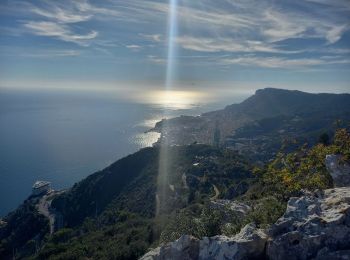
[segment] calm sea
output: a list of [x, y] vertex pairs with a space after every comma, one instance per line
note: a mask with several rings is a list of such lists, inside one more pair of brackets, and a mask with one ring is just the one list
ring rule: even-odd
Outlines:
[[[118, 159], [142, 148], [150, 145], [157, 140], [158, 134], [154, 133], [144, 134], [145, 131], [153, 126], [155, 122], [161, 119], [165, 108], [155, 104], [144, 104], [136, 103], [102, 94], [77, 92], [18, 91], [0, 90], [0, 217], [4, 215], [18, 206], [31, 192], [31, 187], [36, 180], [44, 180], [52, 182], [53, 188], [57, 189], [68, 188], [76, 182], [98, 170], [102, 169]], [[193, 104], [189, 109], [168, 109], [167, 114], [173, 116], [184, 114], [189, 115], [195, 115], [215, 109], [222, 108], [225, 104], [218, 102], [202, 106]]]

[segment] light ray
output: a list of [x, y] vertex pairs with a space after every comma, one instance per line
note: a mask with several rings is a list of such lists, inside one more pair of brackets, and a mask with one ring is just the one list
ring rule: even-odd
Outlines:
[[[176, 73], [176, 62], [175, 58], [176, 54], [176, 48], [177, 26], [177, 16], [178, 0], [170, 0], [169, 5], [168, 32], [168, 49], [167, 66], [165, 86], [165, 91], [170, 93], [173, 87], [175, 79]], [[169, 150], [170, 148], [165, 139], [165, 142], [161, 141], [159, 155], [159, 164], [157, 184], [156, 205], [156, 216], [160, 215], [165, 209], [166, 202], [167, 198], [167, 192], [169, 188], [168, 178], [169, 170], [169, 162], [171, 158], [169, 158]], [[167, 126], [163, 124], [162, 131], [162, 136], [167, 130]], [[164, 118], [167, 118], [167, 113], [165, 109], [164, 114]]]
[[177, 10], [178, 4], [177, 0], [170, 0], [169, 12], [168, 33], [168, 51], [167, 64], [166, 85], [166, 90], [170, 90], [173, 86], [176, 72], [176, 62], [175, 58], [176, 54], [176, 43], [175, 43], [178, 31], [177, 20]]

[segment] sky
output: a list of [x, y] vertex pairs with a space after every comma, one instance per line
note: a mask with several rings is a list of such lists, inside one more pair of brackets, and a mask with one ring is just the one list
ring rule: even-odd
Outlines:
[[265, 87], [273, 87], [295, 89], [312, 92], [350, 92], [350, 0], [184, 0], [178, 0], [176, 16], [176, 33], [169, 34], [169, 1], [145, 0], [107, 0], [103, 1], [83, 0], [66, 1], [62, 0], [37, 0], [33, 1], [3, 0], [0, 3], [0, 88], [53, 88], [102, 90], [123, 88], [141, 92], [153, 88], [162, 89], [166, 83], [167, 69], [169, 65], [169, 37], [172, 36], [173, 50], [170, 60], [174, 80], [172, 88], [183, 91], [191, 90], [208, 91], [250, 91]]

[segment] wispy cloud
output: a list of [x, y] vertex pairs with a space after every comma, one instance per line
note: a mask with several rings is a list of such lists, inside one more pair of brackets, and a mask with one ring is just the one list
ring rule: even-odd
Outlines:
[[28, 3], [24, 4], [28, 7], [29, 12], [37, 16], [37, 19], [24, 22], [24, 28], [26, 28], [29, 33], [40, 36], [45, 36], [55, 38], [67, 42], [72, 42], [82, 46], [89, 46], [91, 40], [96, 38], [98, 35], [98, 31], [90, 29], [86, 33], [76, 32], [77, 31], [81, 31], [81, 29], [77, 30], [75, 24], [86, 22], [92, 19], [96, 13], [102, 14], [115, 15], [115, 11], [102, 8], [95, 8], [87, 1], [81, 0], [73, 2], [36, 2], [41, 5], [36, 5]]
[[160, 34], [146, 34], [140, 33], [139, 35], [145, 39], [153, 42], [160, 42], [164, 39], [162, 39], [162, 35]]
[[306, 0], [304, 1], [315, 3], [333, 7], [338, 8], [342, 10], [347, 9], [345, 10], [350, 10], [350, 5], [348, 0]]
[[326, 34], [326, 38], [330, 44], [332, 44], [340, 40], [344, 32], [346, 32], [349, 28], [349, 26], [347, 25], [342, 25], [338, 26], [334, 26], [328, 30], [328, 32]]
[[36, 7], [31, 8], [30, 11], [34, 13], [43, 17], [55, 20], [58, 22], [63, 23], [74, 23], [86, 21], [90, 19], [91, 19], [92, 15], [88, 14], [78, 14], [73, 11], [63, 9], [57, 6], [54, 6], [51, 11]]
[[134, 44], [129, 44], [131, 45], [126, 45], [126, 49], [127, 48], [133, 51], [140, 51], [142, 48], [142, 46]]
[[277, 57], [256, 57], [244, 56], [242, 57], [234, 58], [228, 59], [230, 58], [220, 60], [219, 62], [225, 65], [230, 65], [234, 64], [246, 66], [255, 66], [265, 68], [291, 69], [299, 68], [303, 68], [313, 66], [325, 65], [338, 64], [350, 64], [350, 59], [334, 59], [329, 57], [317, 58], [311, 59], [313, 58], [308, 58], [292, 59]]
[[151, 61], [153, 63], [158, 64], [162, 64], [160, 65], [166, 64], [166, 60], [164, 58], [160, 58], [154, 55], [148, 55], [147, 57], [149, 61]]
[[[257, 52], [297, 54], [304, 51], [305, 46], [298, 50], [294, 49], [288, 50], [289, 45], [285, 44], [285, 48], [281, 48], [279, 42], [297, 39], [319, 39], [330, 45], [337, 43], [349, 29], [350, 20], [339, 15], [337, 10], [328, 9], [313, 11], [312, 4], [322, 3], [330, 5], [343, 6], [346, 1], [334, 0], [335, 2], [329, 0], [299, 1], [294, 8], [287, 9], [277, 2], [265, 0], [256, 1], [226, 0], [226, 5], [218, 4], [212, 0], [203, 0], [195, 6], [194, 3], [185, 2], [178, 8], [178, 12], [182, 35], [178, 39], [178, 44], [185, 49], [200, 52]], [[162, 3], [150, 1], [132, 1], [133, 8], [141, 9], [152, 19], [153, 12], [168, 13], [168, 7], [166, 3]], [[152, 39], [151, 35], [146, 39], [161, 43], [159, 36]], [[312, 1], [311, 6], [306, 4]]]
[[[341, 63], [340, 53], [346, 56], [342, 61], [348, 60], [349, 50], [344, 47], [344, 40], [350, 29], [350, 11], [348, 0], [312, 0], [290, 1], [256, 0], [202, 0], [200, 1], [179, 1], [178, 12], [179, 34], [176, 40], [179, 50], [188, 56], [208, 64], [217, 62], [211, 57], [216, 56], [221, 63], [225, 62], [227, 66], [235, 64], [274, 68], [282, 65], [287, 68], [294, 68], [298, 66], [316, 66]], [[62, 41], [71, 48], [67, 43], [73, 43], [83, 47], [90, 47], [91, 53], [112, 53], [120, 55], [139, 55], [141, 59], [160, 64], [164, 62], [163, 56], [166, 51], [167, 43], [168, 2], [156, 0], [133, 0], [123, 1], [119, 0], [99, 1], [86, 0], [66, 1], [52, 1], [40, 0], [31, 2], [16, 0], [22, 4], [21, 18], [17, 20], [19, 27], [8, 30], [8, 25], [0, 30], [18, 36], [25, 33], [58, 40], [51, 44], [58, 44]], [[321, 56], [335, 57], [325, 61]]]
[[95, 39], [99, 32], [93, 31], [86, 34], [76, 34], [70, 30], [72, 29], [65, 25], [52, 22], [39, 22], [31, 21], [24, 24], [25, 27], [32, 33], [36, 35], [54, 37], [61, 40], [68, 42], [73, 42], [80, 45], [85, 46], [89, 46], [88, 40]]
[[75, 57], [80, 55], [81, 54], [79, 51], [75, 50], [43, 50], [39, 52], [32, 52], [23, 54], [22, 56], [26, 57], [37, 58], [43, 58], [62, 57]]
[[81, 55], [82, 51], [74, 49], [60, 49], [56, 48], [38, 49], [33, 46], [34, 47], [27, 48], [12, 46], [0, 46], [0, 54], [1, 56], [12, 57], [35, 58], [56, 58], [63, 57], [61, 58], [70, 57], [77, 57]]
[[221, 37], [215, 38], [210, 38], [187, 36], [182, 36], [177, 39], [177, 42], [185, 49], [204, 52], [255, 52], [278, 53], [298, 53], [301, 51], [293, 51], [283, 50], [274, 45], [269, 43], [265, 43], [261, 41], [254, 41], [248, 40], [241, 42], [237, 40], [230, 38]]

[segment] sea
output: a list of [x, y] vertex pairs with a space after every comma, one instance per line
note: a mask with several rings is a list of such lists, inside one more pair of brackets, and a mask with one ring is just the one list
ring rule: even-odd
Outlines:
[[33, 183], [38, 180], [50, 181], [53, 189], [66, 189], [91, 174], [104, 168], [117, 160], [142, 148], [150, 146], [160, 137], [158, 133], [144, 133], [166, 115], [172, 117], [183, 115], [198, 115], [202, 113], [222, 108], [226, 105], [244, 100], [244, 96], [225, 97], [225, 101], [221, 100], [193, 103], [181, 108], [174, 106], [169, 107], [149, 100], [142, 102], [106, 93], [100, 93], [89, 91], [37, 90], [20, 90], [0, 89], [0, 217], [4, 216], [14, 209], [30, 195]]

